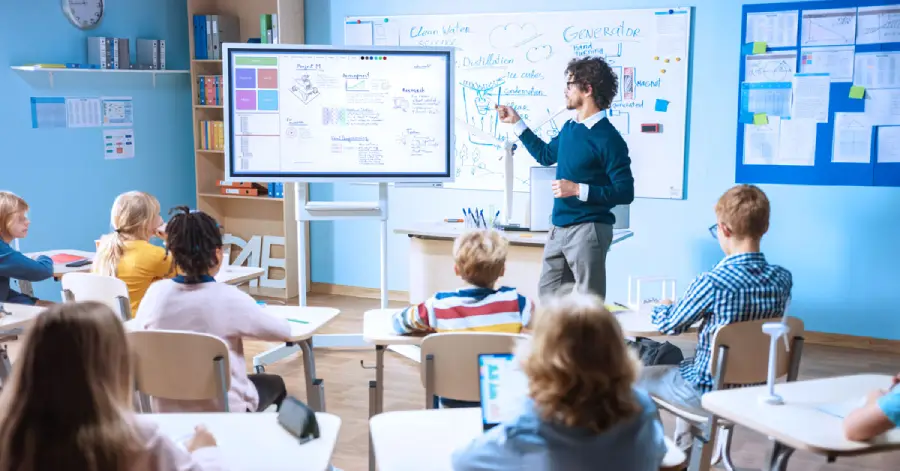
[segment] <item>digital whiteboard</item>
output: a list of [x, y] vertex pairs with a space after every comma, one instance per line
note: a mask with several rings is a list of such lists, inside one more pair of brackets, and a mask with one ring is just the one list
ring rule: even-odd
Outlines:
[[296, 181], [443, 182], [452, 181], [454, 174], [452, 105], [453, 101], [454, 53], [452, 48], [424, 47], [377, 47], [333, 48], [325, 46], [254, 44], [224, 44], [223, 78], [226, 179], [236, 181]]

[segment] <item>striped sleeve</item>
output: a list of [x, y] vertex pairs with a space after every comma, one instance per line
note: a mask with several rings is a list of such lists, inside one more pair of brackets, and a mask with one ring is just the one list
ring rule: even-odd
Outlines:
[[528, 298], [520, 294], [518, 295], [519, 309], [522, 316], [522, 324], [523, 328], [529, 328], [534, 310], [534, 305], [532, 301]]
[[426, 332], [432, 332], [434, 323], [434, 298], [430, 298], [424, 302], [410, 306], [394, 314], [393, 319], [393, 327], [396, 333], [402, 335]]
[[651, 316], [652, 322], [658, 328], [660, 332], [669, 335], [679, 335], [700, 319], [704, 313], [708, 311], [712, 304], [714, 297], [714, 286], [708, 275], [704, 274], [694, 280], [681, 300], [671, 306], [657, 306]]

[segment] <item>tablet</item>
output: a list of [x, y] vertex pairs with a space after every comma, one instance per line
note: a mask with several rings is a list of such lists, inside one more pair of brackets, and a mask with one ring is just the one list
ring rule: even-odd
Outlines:
[[484, 430], [489, 430], [504, 420], [510, 413], [511, 406], [515, 403], [516, 391], [512, 391], [514, 378], [509, 377], [514, 365], [513, 354], [506, 353], [504, 354], [480, 354], [478, 358], [479, 366], [480, 403]]

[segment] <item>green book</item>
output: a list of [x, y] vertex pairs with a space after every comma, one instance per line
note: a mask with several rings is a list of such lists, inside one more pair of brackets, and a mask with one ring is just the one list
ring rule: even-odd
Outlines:
[[268, 43], [268, 33], [271, 28], [271, 15], [267, 14], [260, 14], [260, 39], [261, 43]]

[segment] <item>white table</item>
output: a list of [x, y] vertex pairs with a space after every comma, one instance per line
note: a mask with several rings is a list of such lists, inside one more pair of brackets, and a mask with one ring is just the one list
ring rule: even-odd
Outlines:
[[[370, 431], [378, 467], [380, 471], [418, 471], [426, 468], [430, 471], [452, 470], [452, 453], [483, 433], [483, 429], [480, 409], [475, 408], [467, 409], [439, 409], [391, 412], [381, 414], [370, 419]], [[666, 437], [668, 451], [662, 463], [665, 468], [678, 466], [685, 461], [685, 454]]]
[[[60, 250], [53, 250], [47, 251], [26, 253], [25, 255], [31, 258], [35, 258], [42, 255], [50, 257], [57, 255], [64, 254], [76, 256], [93, 260], [96, 254], [92, 252], [70, 249], [64, 249]], [[57, 281], [61, 279], [63, 275], [68, 273], [83, 272], [89, 272], [91, 269], [91, 264], [85, 265], [78, 267], [67, 267], [65, 263], [54, 263], [53, 274], [53, 278]], [[18, 280], [19, 286], [22, 293], [31, 296], [35, 296], [31, 282], [23, 280]]]
[[817, 409], [816, 405], [842, 403], [861, 399], [873, 390], [890, 388], [892, 376], [884, 375], [864, 374], [777, 384], [775, 392], [784, 398], [785, 405], [767, 405], [758, 400], [767, 390], [765, 386], [740, 388], [706, 393], [702, 398], [702, 406], [713, 414], [772, 438], [775, 442], [767, 470], [782, 471], [787, 469], [787, 463], [794, 450], [802, 450], [826, 456], [831, 461], [837, 457], [867, 454], [900, 449], [900, 429], [895, 429], [868, 443], [850, 441], [845, 437], [841, 418]]
[[191, 436], [196, 425], [204, 424], [213, 435], [229, 469], [237, 471], [267, 471], [296, 470], [323, 471], [328, 470], [342, 420], [335, 415], [324, 413], [315, 413], [320, 431], [320, 438], [298, 445], [298, 440], [277, 423], [277, 413], [207, 413], [185, 414], [166, 413], [142, 415], [158, 424], [162, 433], [179, 442]]
[[47, 308], [20, 304], [6, 303], [0, 303], [3, 312], [0, 312], [0, 383], [5, 383], [11, 372], [11, 363], [9, 359], [6, 346], [3, 342], [3, 337], [10, 337], [16, 335], [14, 329], [22, 328], [29, 324], [42, 312]]
[[[619, 311], [614, 314], [619, 323], [625, 337], [656, 337], [666, 335], [659, 331], [658, 327], [654, 325], [651, 319], [651, 311], [647, 310], [634, 311], [635, 310]], [[696, 332], [703, 321], [699, 321], [686, 330], [685, 333]]]
[[241, 266], [231, 265], [224, 265], [215, 276], [217, 282], [233, 285], [239, 285], [261, 277], [265, 272], [264, 268], [256, 267]]

